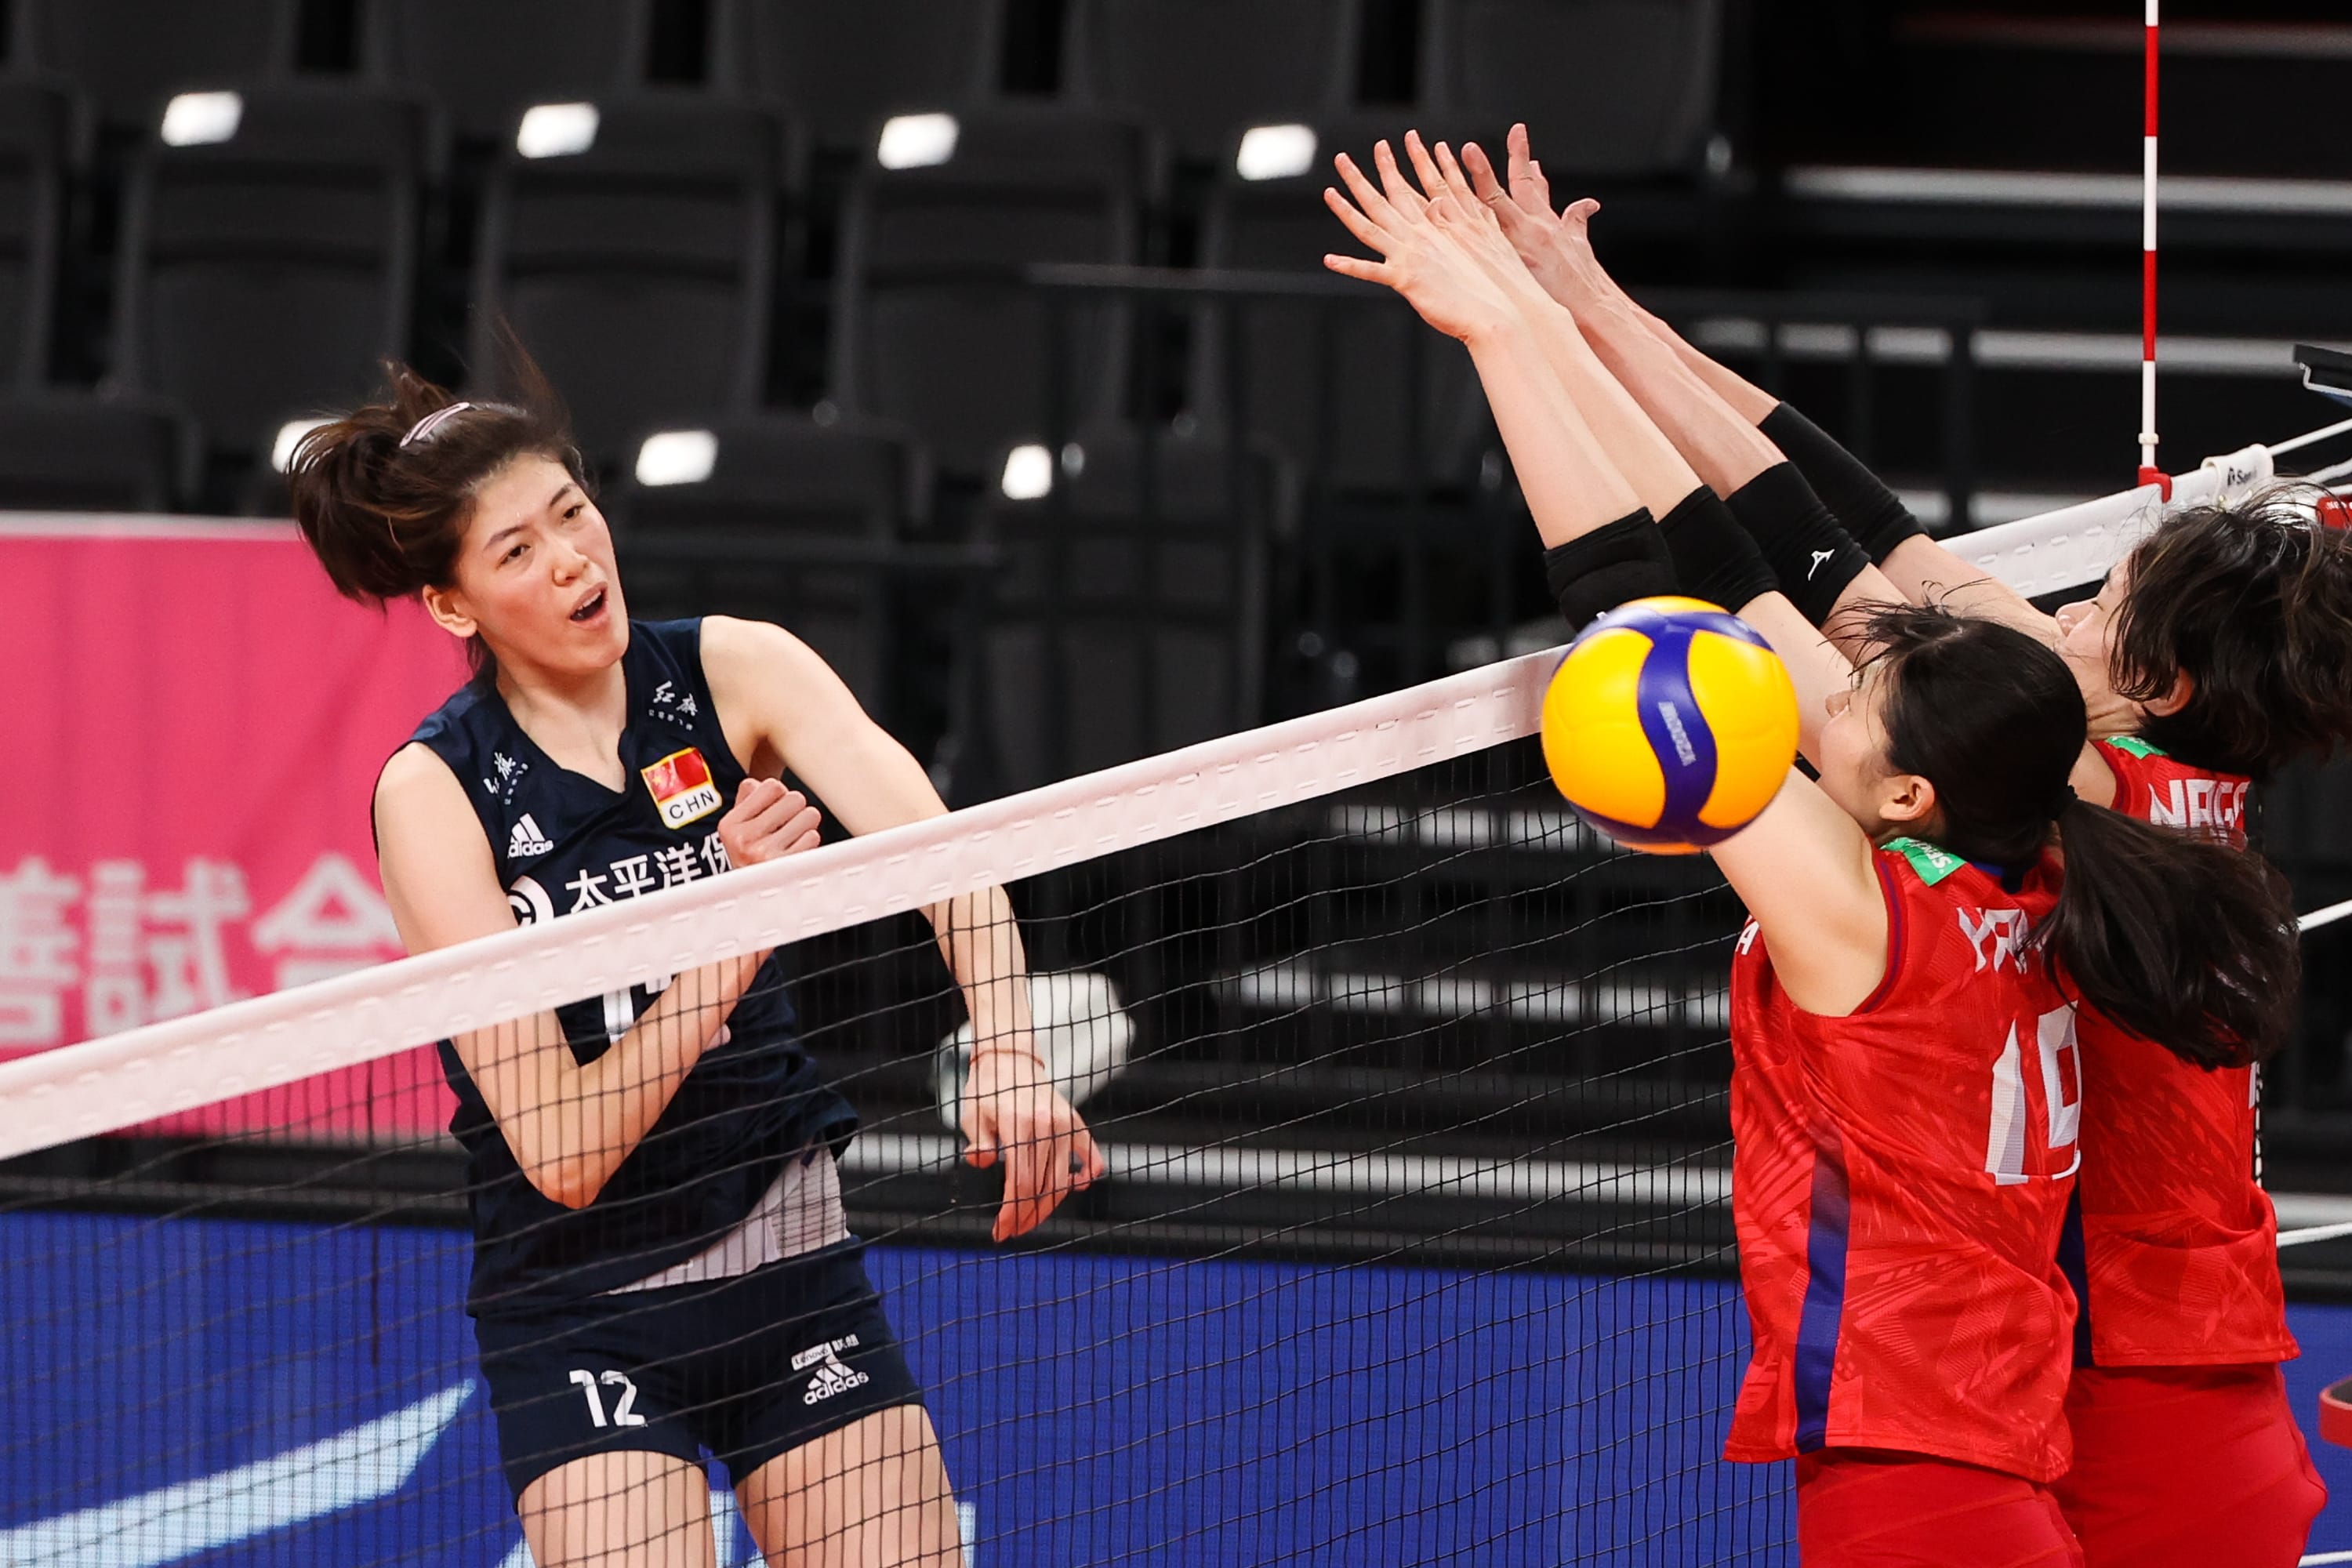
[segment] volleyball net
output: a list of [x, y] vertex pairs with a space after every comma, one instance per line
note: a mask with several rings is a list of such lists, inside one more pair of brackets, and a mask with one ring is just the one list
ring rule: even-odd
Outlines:
[[[1730, 1272], [1725, 970], [1740, 913], [1706, 859], [1629, 855], [1581, 826], [1548, 785], [1534, 736], [1554, 653], [1538, 653], [866, 837], [730, 870], [707, 816], [680, 831], [678, 851], [516, 889], [517, 931], [0, 1066], [0, 1369], [14, 1415], [0, 1441], [0, 1560], [14, 1563], [527, 1562], [467, 1306], [502, 1322], [506, 1354], [555, 1360], [552, 1392], [589, 1434], [666, 1422], [707, 1462], [717, 1563], [759, 1560], [728, 1479], [759, 1451], [750, 1406], [856, 1400], [858, 1350], [813, 1313], [810, 1343], [765, 1361], [719, 1299], [747, 1264], [827, 1249], [830, 1175], [940, 1435], [962, 1561], [1402, 1561], [1711, 1563], [1777, 1561], [1791, 1533], [1784, 1476], [1717, 1458], [1744, 1359], [1745, 1318]], [[1001, 887], [1016, 916], [1034, 1045], [1101, 1144], [1108, 1174], [1025, 1237], [991, 1241], [1004, 1176], [962, 1158], [972, 1036], [947, 958], [1013, 946], [984, 913]], [[2033, 595], [2095, 581], [2157, 516], [2153, 488], [1966, 538], [1964, 554]], [[488, 1100], [512, 1109], [536, 1082], [568, 1085], [537, 1120], [535, 1182], [467, 1164], [434, 1043], [459, 1037]], [[557, 1364], [574, 1342], [548, 1294], [644, 1306], [651, 1373]], [[708, 1040], [709, 1079], [647, 1129], [629, 1123], [632, 1084], [593, 1063], [670, 1059], [641, 1044], [659, 1028]], [[2272, 477], [2272, 451], [2253, 447], [2175, 481], [2176, 502], [2241, 492]], [[676, 1342], [677, 1301], [746, 1343], [714, 1374]], [[492, 1265], [477, 1264], [468, 1213], [501, 1210]]]

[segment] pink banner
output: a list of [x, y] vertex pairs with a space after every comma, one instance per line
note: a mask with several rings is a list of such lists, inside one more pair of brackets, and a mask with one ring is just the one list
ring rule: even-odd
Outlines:
[[[0, 1056], [50, 1048], [397, 957], [402, 950], [375, 876], [369, 813], [373, 782], [384, 759], [465, 677], [459, 647], [409, 605], [378, 615], [338, 598], [290, 525], [181, 521], [0, 517], [0, 710], [10, 755], [0, 773]], [[426, 1050], [331, 1083], [319, 1081], [205, 1126], [302, 1123], [309, 1131], [420, 1130], [446, 1119], [446, 1092]]]

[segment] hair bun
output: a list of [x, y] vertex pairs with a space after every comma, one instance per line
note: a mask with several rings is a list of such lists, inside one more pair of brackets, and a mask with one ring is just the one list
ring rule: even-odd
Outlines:
[[586, 488], [585, 475], [561, 403], [526, 353], [506, 333], [508, 376], [521, 395], [509, 403], [466, 403], [402, 363], [386, 362], [383, 396], [306, 432], [287, 466], [288, 483], [297, 524], [339, 592], [360, 602], [380, 603], [451, 583], [476, 495], [483, 483], [520, 456], [539, 455], [562, 465]]

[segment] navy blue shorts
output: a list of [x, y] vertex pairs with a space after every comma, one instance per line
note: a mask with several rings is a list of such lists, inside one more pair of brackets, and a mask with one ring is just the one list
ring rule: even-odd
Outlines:
[[475, 1331], [498, 1430], [503, 1469], [516, 1500], [532, 1481], [572, 1459], [610, 1451], [652, 1451], [698, 1464], [705, 1451], [726, 1464], [731, 1478], [745, 1478], [771, 1458], [880, 1410], [923, 1400], [862, 1263], [863, 1243], [853, 1242], [772, 1264], [730, 1279], [625, 1293], [537, 1314], [478, 1318]]

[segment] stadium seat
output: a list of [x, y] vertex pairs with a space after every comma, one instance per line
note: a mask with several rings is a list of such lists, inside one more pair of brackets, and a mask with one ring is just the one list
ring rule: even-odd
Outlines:
[[1251, 125], [1323, 119], [1343, 110], [1353, 100], [1361, 0], [1073, 0], [1066, 10], [1063, 61], [1066, 93], [1072, 101], [1129, 111], [1171, 138], [1179, 156], [1192, 162], [1217, 161], [1237, 133]]
[[733, 416], [648, 434], [605, 500], [627, 571], [632, 607], [637, 614], [734, 613], [776, 620], [811, 644], [839, 672], [866, 707], [890, 725], [897, 584], [888, 570], [888, 549], [919, 528], [928, 517], [930, 488], [926, 457], [902, 430], [844, 420], [825, 425], [801, 414], [762, 413]]
[[[1538, 157], [1555, 180], [1564, 174], [1622, 179], [1696, 175], [1704, 164], [1717, 123], [1724, 22], [1722, 0], [1423, 0], [1420, 96], [1424, 108], [1497, 139], [1515, 119], [1528, 121]], [[1602, 61], [1608, 91], [1580, 90], [1573, 84]]]
[[[891, 120], [852, 186], [844, 221], [829, 374], [832, 400], [844, 409], [910, 426], [950, 474], [977, 475], [1000, 446], [1048, 434], [1058, 412], [1062, 429], [1076, 429], [1117, 405], [1125, 372], [1127, 324], [1133, 312], [1113, 300], [1063, 306], [1059, 333], [1045, 299], [1017, 284], [1017, 268], [1034, 263], [1133, 263], [1139, 256], [1139, 209], [1158, 183], [1147, 136], [1129, 120], [1045, 106], [1006, 105]], [[1051, 346], [1057, 336], [1067, 351], [1057, 366]]]
[[90, 100], [106, 125], [129, 129], [150, 125], [165, 95], [195, 81], [268, 76], [292, 68], [299, 0], [12, 0], [9, 61], [14, 74], [37, 69], [69, 78]]
[[0, 509], [152, 512], [184, 508], [193, 493], [199, 455], [197, 431], [184, 414], [159, 399], [52, 390], [0, 395]]
[[1003, 0], [717, 0], [711, 22], [710, 78], [721, 89], [778, 100], [811, 126], [827, 148], [863, 150], [875, 126], [887, 114], [966, 105], [992, 96], [1001, 71]]
[[57, 300], [60, 251], [69, 179], [82, 163], [78, 109], [72, 95], [58, 81], [18, 79], [0, 82], [0, 384], [29, 389], [46, 379]]
[[[1465, 353], [1424, 328], [1410, 310], [1381, 291], [1341, 287], [1330, 301], [1276, 298], [1204, 308], [1196, 321], [1190, 402], [1197, 416], [1216, 428], [1236, 424], [1272, 438], [1300, 463], [1316, 488], [1344, 492], [1385, 492], [1460, 484], [1486, 445], [1486, 417]], [[1297, 129], [1271, 153], [1235, 139], [1208, 202], [1202, 227], [1202, 260], [1204, 267], [1328, 275], [1321, 258], [1334, 249], [1356, 248], [1320, 201], [1334, 152], [1345, 148], [1369, 169], [1372, 144], [1400, 129], [1393, 120], [1340, 121]]]
[[1262, 722], [1267, 589], [1272, 546], [1290, 527], [1293, 488], [1286, 464], [1255, 444], [1237, 452], [1217, 438], [1116, 427], [1098, 428], [1053, 455], [1038, 445], [1013, 448], [1004, 456], [993, 496], [983, 505], [977, 536], [1003, 553], [987, 625], [978, 736], [994, 788], [1014, 791], [1173, 748]]
[[524, 105], [608, 93], [642, 85], [646, 78], [651, 31], [651, 0], [500, 0], [490, 5], [473, 0], [366, 0], [362, 54], [367, 73], [381, 81], [413, 85], [430, 92], [450, 115], [459, 139], [478, 144], [501, 140]]
[[115, 313], [113, 380], [123, 387], [173, 398], [198, 417], [215, 455], [250, 460], [255, 440], [293, 408], [340, 405], [369, 390], [379, 358], [408, 352], [423, 191], [439, 175], [438, 144], [425, 104], [406, 93], [291, 82], [192, 91], [172, 99], [133, 165], [123, 221]]
[[765, 109], [686, 93], [643, 92], [526, 110], [490, 178], [477, 261], [471, 360], [478, 367], [496, 363], [492, 333], [503, 315], [570, 403], [583, 449], [601, 463], [622, 456], [628, 438], [653, 424], [754, 407], [762, 397], [769, 362], [773, 289], [793, 140], [784, 121]]

